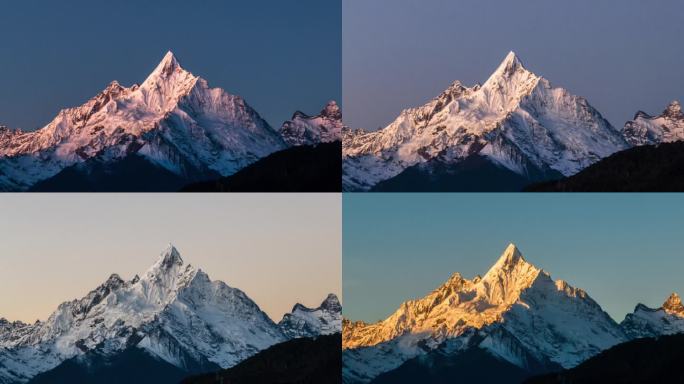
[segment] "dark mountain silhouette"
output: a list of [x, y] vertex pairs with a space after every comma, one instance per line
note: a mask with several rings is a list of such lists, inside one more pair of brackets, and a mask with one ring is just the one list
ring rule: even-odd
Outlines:
[[409, 360], [396, 369], [382, 374], [374, 379], [370, 384], [404, 384], [415, 383], [434, 384], [467, 383], [491, 384], [510, 383], [519, 383], [534, 375], [555, 370], [559, 368], [537, 363], [528, 369], [524, 369], [504, 360], [497, 358], [485, 350], [477, 347], [473, 347], [454, 355], [444, 354], [437, 352]]
[[32, 186], [28, 191], [37, 192], [158, 192], [175, 191], [200, 176], [205, 179], [215, 177], [219, 174], [210, 174], [196, 170], [190, 170], [186, 174], [193, 175], [194, 179], [186, 178], [175, 174], [164, 168], [154, 165], [140, 156], [133, 154], [115, 162], [101, 161], [97, 159], [91, 159], [83, 163], [74, 165], [66, 168], [53, 177], [39, 182]]
[[322, 143], [315, 146], [306, 145], [293, 147], [274, 153], [252, 164], [230, 176], [213, 181], [201, 182], [188, 185], [181, 189], [182, 192], [341, 192], [341, 141], [329, 143]]
[[39, 374], [31, 380], [28, 384], [47, 384], [64, 383], [97, 384], [144, 383], [177, 383], [189, 374], [209, 371], [215, 369], [220, 369], [217, 365], [207, 362], [201, 366], [189, 367], [188, 371], [183, 370], [171, 364], [150, 355], [143, 350], [135, 347], [113, 356], [106, 356], [91, 352], [85, 355], [67, 360], [52, 370]]
[[316, 338], [300, 338], [281, 343], [262, 351], [231, 368], [213, 373], [186, 378], [181, 384], [208, 384], [212, 383], [235, 384], [332, 384], [342, 383], [341, 372], [341, 334], [321, 336]]
[[624, 384], [667, 383], [684, 383], [684, 371], [681, 364], [684, 359], [684, 333], [656, 338], [637, 339], [613, 347], [584, 362], [577, 367], [557, 373], [532, 378], [524, 383], [528, 384], [555, 384], [616, 383]]
[[428, 192], [432, 191], [449, 192], [510, 192], [519, 191], [532, 182], [557, 178], [562, 174], [551, 170], [541, 170], [531, 164], [527, 164], [528, 174], [523, 176], [508, 169], [497, 165], [483, 156], [475, 154], [455, 164], [447, 164], [437, 160], [433, 160], [424, 165], [417, 165], [408, 168], [398, 175], [390, 179], [381, 182], [373, 187], [371, 191], [382, 192]]
[[684, 191], [684, 141], [640, 146], [615, 153], [586, 168], [573, 176], [554, 181], [530, 185], [524, 191], [541, 192], [673, 192]]

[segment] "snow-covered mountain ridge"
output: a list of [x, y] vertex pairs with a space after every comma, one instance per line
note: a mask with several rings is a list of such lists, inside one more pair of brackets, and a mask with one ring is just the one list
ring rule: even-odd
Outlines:
[[641, 304], [637, 305], [634, 311], [626, 316], [621, 325], [630, 338], [654, 337], [679, 333], [684, 333], [684, 307], [678, 294], [672, 293], [660, 308], [654, 309]]
[[283, 333], [289, 338], [312, 337], [319, 335], [325, 335], [342, 332], [342, 308], [338, 298], [333, 294], [329, 294], [319, 307], [315, 308], [309, 308], [301, 304], [296, 304], [290, 313], [284, 315], [282, 319], [278, 324]]
[[285, 122], [281, 127], [280, 132], [284, 139], [288, 144], [293, 146], [302, 145], [314, 145], [324, 142], [331, 142], [341, 140], [341, 134], [343, 126], [341, 110], [335, 101], [330, 101], [318, 115], [314, 116], [310, 116], [300, 111], [295, 112], [291, 120]]
[[[290, 146], [279, 132], [271, 127], [242, 97], [231, 94], [219, 88], [210, 88], [207, 81], [183, 69], [173, 54], [169, 51], [142, 84], [124, 87], [115, 80], [100, 93], [79, 107], [64, 109], [46, 126], [35, 131], [27, 132], [0, 127], [0, 190], [25, 190], [39, 182], [51, 178], [68, 167], [93, 161], [111, 163], [133, 156], [139, 156], [154, 165], [191, 181], [230, 175], [261, 158]], [[288, 142], [314, 144], [339, 137], [341, 115], [335, 103], [331, 102], [320, 116], [312, 117], [299, 116], [284, 125], [283, 132]]]
[[[185, 263], [174, 246], [169, 246], [158, 259], [142, 276], [126, 281], [115, 274], [83, 298], [62, 303], [46, 321], [29, 324], [0, 320], [0, 383], [24, 383], [37, 374], [51, 369], [68, 359], [94, 351], [104, 354], [115, 354], [131, 347], [140, 348], [156, 358], [172, 364], [182, 369], [207, 366], [212, 363], [224, 368], [232, 366], [263, 349], [289, 339], [287, 327], [277, 325], [243, 292], [220, 281], [212, 281], [205, 272]], [[310, 322], [315, 324], [316, 316], [312, 314]]]
[[549, 274], [527, 262], [514, 245], [510, 245], [491, 269], [482, 277], [478, 276], [470, 280], [456, 273], [444, 284], [423, 298], [404, 302], [397, 311], [384, 320], [374, 324], [345, 320], [343, 326], [344, 372], [345, 382], [368, 382], [381, 373], [393, 370], [409, 359], [440, 349], [456, 354], [466, 348], [475, 346], [486, 350], [499, 358], [521, 367], [531, 363], [555, 364], [565, 367], [572, 367], [603, 350], [628, 339], [624, 332], [587, 293], [561, 280], [553, 281]]
[[570, 94], [566, 89], [553, 87], [547, 80], [527, 70], [512, 51], [484, 84], [467, 87], [456, 81], [439, 96], [421, 107], [404, 110], [396, 120], [381, 130], [372, 132], [347, 129], [343, 132], [344, 185], [347, 190], [367, 190], [379, 182], [396, 176], [408, 167], [436, 160], [447, 163], [457, 163], [472, 155], [481, 155], [498, 165], [522, 175], [535, 172], [556, 171], [564, 175], [571, 175], [603, 157], [629, 147], [622, 134], [583, 98]]
[[634, 146], [658, 144], [665, 142], [671, 142], [684, 140], [684, 114], [678, 101], [673, 101], [668, 106], [659, 116], [652, 116], [642, 111], [637, 112], [633, 120], [627, 122], [624, 127], [623, 132], [628, 142]]

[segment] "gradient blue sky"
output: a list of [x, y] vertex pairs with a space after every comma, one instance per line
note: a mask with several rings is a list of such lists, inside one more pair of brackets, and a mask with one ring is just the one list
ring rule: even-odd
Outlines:
[[321, 110], [329, 99], [341, 99], [341, 0], [307, 0], [289, 1], [255, 0], [246, 1], [210, 0], [197, 1], [167, 0], [142, 1], [136, 0], [71, 0], [67, 1], [27, 0], [2, 3], [0, 10], [0, 124], [14, 128], [35, 129], [47, 124], [62, 108], [80, 105], [103, 89], [114, 78], [125, 85], [142, 82], [168, 50], [172, 50], [186, 69], [208, 80], [209, 84], [242, 96], [271, 124], [278, 127], [297, 110], [313, 114]]
[[684, 194], [343, 194], [343, 285], [345, 317], [355, 320], [377, 321], [389, 315], [405, 300], [423, 296], [447, 280], [453, 272], [460, 272], [468, 278], [484, 274], [493, 265], [510, 242], [515, 243], [529, 262], [549, 272], [553, 278], [566, 280], [572, 285], [586, 290], [615, 320], [620, 321], [640, 302], [653, 307], [659, 307], [673, 291], [684, 293], [684, 240], [682, 233], [684, 222]]
[[659, 113], [674, 99], [684, 100], [684, 24], [681, 17], [684, 13], [684, 2], [677, 0], [644, 1], [640, 0], [585, 0], [563, 1], [533, 0], [518, 1], [502, 0], [344, 0], [343, 5], [343, 78], [345, 118], [348, 125], [374, 130], [391, 122], [403, 108], [421, 105], [439, 94], [455, 79], [467, 85], [484, 82], [511, 49], [519, 54], [527, 68], [578, 95], [583, 96], [619, 129], [640, 109], [653, 114]]

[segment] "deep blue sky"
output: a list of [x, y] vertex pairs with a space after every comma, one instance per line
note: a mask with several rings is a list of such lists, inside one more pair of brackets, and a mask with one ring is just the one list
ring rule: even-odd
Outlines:
[[343, 78], [345, 118], [349, 126], [376, 129], [391, 122], [403, 108], [420, 105], [437, 95], [457, 78], [467, 85], [484, 82], [510, 50], [516, 51], [529, 69], [578, 95], [584, 96], [618, 129], [639, 110], [658, 114], [674, 99], [684, 100], [684, 2], [677, 0], [644, 1], [640, 0], [584, 0], [562, 1], [534, 0], [516, 1], [502, 0], [343, 0]]
[[510, 242], [515, 243], [529, 262], [549, 272], [553, 278], [566, 280], [572, 285], [586, 290], [615, 320], [620, 321], [640, 302], [653, 307], [659, 307], [673, 291], [684, 294], [684, 239], [681, 234], [684, 223], [684, 194], [343, 194], [343, 287], [345, 316], [354, 320], [376, 321], [386, 317], [407, 299], [422, 297], [447, 280], [453, 272], [460, 272], [468, 278], [484, 274], [493, 265]]
[[328, 100], [341, 98], [341, 0], [300, 0], [294, 1], [252, 0], [248, 1], [226, 0], [185, 1], [181, 0], [119, 0], [115, 1], [73, 0], [67, 1], [27, 0], [2, 3], [0, 14], [0, 123], [15, 128], [35, 129], [48, 123], [61, 108], [80, 105], [115, 79], [125, 85], [142, 82], [162, 58], [167, 50], [172, 50], [186, 69], [208, 80], [211, 86], [218, 86], [243, 97], [274, 126], [278, 127], [298, 109], [312, 114], [319, 112]]

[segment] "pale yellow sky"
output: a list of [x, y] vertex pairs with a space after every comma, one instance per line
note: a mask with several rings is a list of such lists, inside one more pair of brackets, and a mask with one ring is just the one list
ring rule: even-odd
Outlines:
[[212, 280], [219, 280], [243, 290], [276, 322], [297, 302], [317, 307], [329, 292], [341, 296], [341, 198], [339, 194], [1, 194], [0, 199], [0, 317], [30, 322], [46, 319], [61, 302], [82, 297], [116, 272], [125, 280], [142, 273], [153, 264], [168, 243], [175, 244], [185, 261], [207, 272]]

